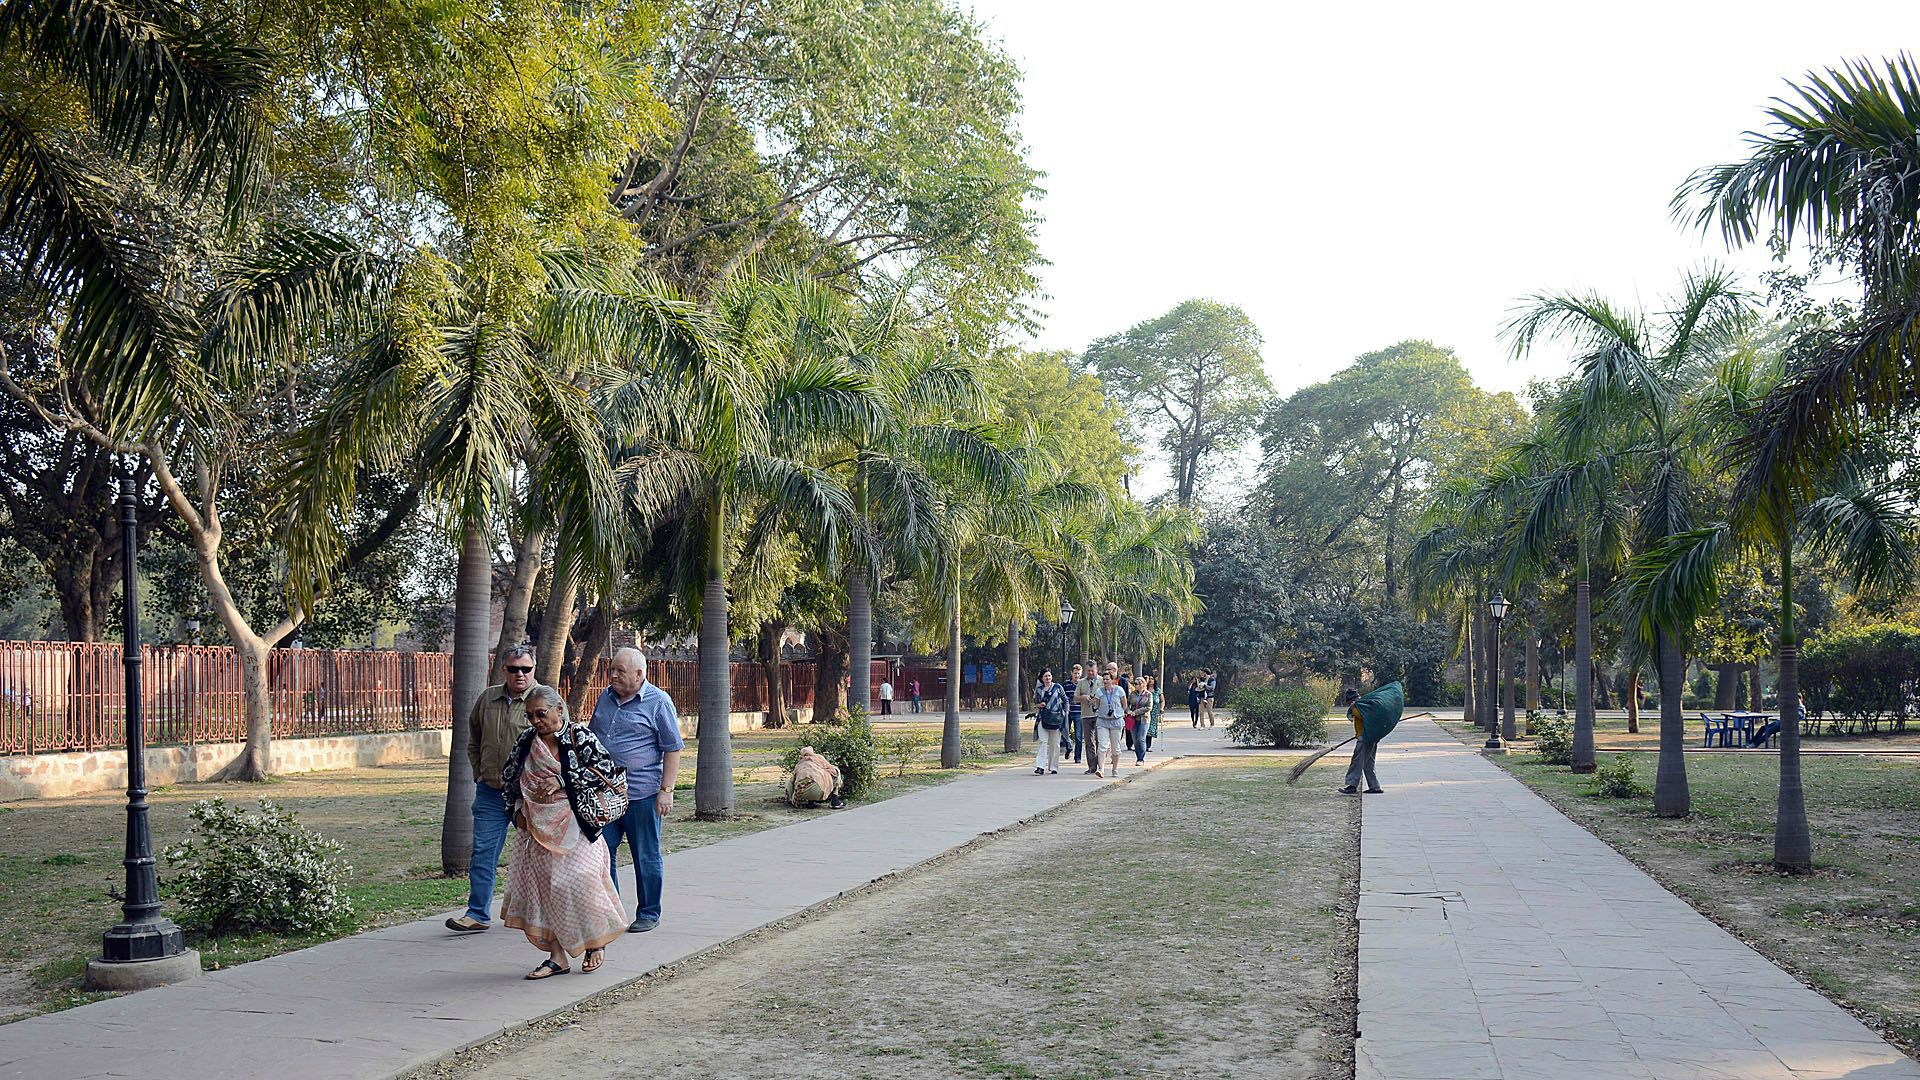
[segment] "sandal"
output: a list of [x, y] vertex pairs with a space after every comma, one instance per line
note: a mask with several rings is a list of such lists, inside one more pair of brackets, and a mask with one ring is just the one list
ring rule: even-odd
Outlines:
[[523, 978], [527, 980], [538, 980], [568, 973], [570, 969], [556, 964], [551, 959], [547, 959]]
[[580, 971], [584, 974], [596, 971], [604, 961], [604, 947], [586, 949]]

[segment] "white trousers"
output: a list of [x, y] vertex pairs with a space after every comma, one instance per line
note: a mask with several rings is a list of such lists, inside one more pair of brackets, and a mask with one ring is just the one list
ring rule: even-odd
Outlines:
[[1061, 731], [1057, 729], [1048, 729], [1035, 723], [1036, 755], [1033, 767], [1050, 771], [1057, 771], [1061, 756]]

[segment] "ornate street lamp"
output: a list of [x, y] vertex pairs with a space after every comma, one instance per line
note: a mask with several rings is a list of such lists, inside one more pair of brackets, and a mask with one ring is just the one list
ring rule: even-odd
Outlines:
[[1489, 737], [1484, 745], [1486, 749], [1504, 750], [1500, 731], [1498, 690], [1500, 685], [1501, 657], [1501, 625], [1511, 606], [1500, 591], [1496, 591], [1488, 603], [1488, 610], [1493, 622], [1493, 651], [1488, 709], [1489, 721]]
[[88, 963], [85, 983], [90, 989], [123, 991], [143, 989], [192, 978], [201, 972], [198, 952], [184, 947], [182, 928], [161, 914], [155, 861], [152, 851], [145, 774], [139, 612], [136, 571], [138, 547], [137, 506], [132, 461], [121, 481], [120, 498], [124, 561], [123, 594], [124, 619], [125, 721], [127, 749], [128, 802], [124, 862], [125, 871], [124, 920], [104, 933], [101, 958]]
[[1069, 628], [1077, 611], [1069, 601], [1062, 599], [1059, 611], [1059, 623], [1062, 651], [1062, 666], [1056, 677], [1056, 681], [1063, 681], [1068, 670], [1069, 647], [1068, 642]]

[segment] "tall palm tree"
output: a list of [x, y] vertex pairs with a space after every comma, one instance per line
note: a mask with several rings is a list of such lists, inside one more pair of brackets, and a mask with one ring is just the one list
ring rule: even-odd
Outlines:
[[[517, 475], [551, 505], [569, 507], [559, 543], [568, 556], [605, 544], [614, 531], [606, 429], [584, 386], [649, 373], [685, 372], [699, 368], [714, 336], [712, 318], [655, 280], [606, 270], [590, 272], [567, 253], [548, 253], [542, 259], [545, 286], [530, 305], [496, 300], [486, 280], [473, 280], [428, 252], [419, 253], [394, 276], [392, 287], [362, 301], [379, 315], [351, 351], [329, 402], [290, 440], [286, 507], [293, 593], [302, 597], [321, 587], [338, 563], [343, 539], [334, 524], [339, 506], [350, 505], [362, 469], [369, 465], [417, 476], [461, 538], [455, 579], [453, 715], [464, 716], [487, 684], [492, 582], [492, 522], [503, 488]], [[464, 874], [470, 854], [472, 779], [466, 751], [466, 724], [455, 723], [442, 840], [443, 872]]]
[[[1724, 520], [1675, 536], [1636, 558], [1629, 570], [1628, 597], [1643, 619], [1665, 610], [1689, 621], [1711, 611], [1719, 596], [1721, 569], [1746, 553], [1770, 554], [1776, 559], [1780, 593], [1777, 652], [1780, 761], [1773, 862], [1778, 870], [1799, 875], [1812, 872], [1812, 853], [1801, 770], [1794, 551], [1796, 537], [1846, 571], [1858, 591], [1887, 592], [1910, 586], [1920, 561], [1915, 545], [1916, 518], [1882, 468], [1875, 468], [1866, 454], [1858, 452], [1827, 477], [1826, 492], [1798, 509], [1785, 475], [1777, 475], [1759, 499], [1733, 500]], [[1758, 425], [1765, 421], [1764, 395], [1781, 382], [1778, 367], [1738, 354], [1719, 367], [1715, 392], [1705, 396], [1711, 418], [1733, 448], [1725, 463], [1750, 476]]]
[[695, 814], [706, 821], [730, 817], [733, 810], [729, 602], [730, 571], [743, 546], [749, 554], [784, 529], [809, 539], [826, 565], [838, 560], [843, 541], [860, 539], [853, 497], [817, 462], [835, 441], [863, 437], [882, 422], [882, 397], [866, 374], [814, 349], [809, 316], [822, 304], [822, 286], [801, 280], [769, 281], [743, 271], [718, 289], [711, 304], [719, 330], [697, 379], [673, 372], [633, 381], [619, 392], [647, 418], [628, 431], [614, 462], [623, 488], [637, 504], [656, 510], [670, 507], [681, 519], [684, 592], [698, 596], [699, 727], [695, 782]]
[[[1685, 402], [1685, 392], [1738, 330], [1751, 309], [1746, 295], [1725, 272], [1710, 269], [1687, 276], [1671, 310], [1653, 315], [1623, 310], [1596, 296], [1542, 295], [1533, 297], [1508, 327], [1517, 351], [1530, 350], [1541, 338], [1568, 338], [1576, 346], [1574, 385], [1557, 409], [1555, 424], [1567, 446], [1583, 447], [1614, 442], [1628, 469], [1636, 550], [1645, 551], [1694, 527], [1697, 498], [1694, 482], [1708, 450]], [[1673, 612], [1654, 611], [1635, 625], [1654, 654], [1661, 690], [1661, 743], [1654, 802], [1659, 817], [1684, 817], [1691, 808], [1684, 761], [1684, 648], [1692, 626]]]
[[1520, 452], [1531, 468], [1523, 482], [1521, 516], [1513, 537], [1512, 554], [1517, 562], [1540, 569], [1555, 555], [1567, 523], [1571, 523], [1574, 543], [1573, 555], [1575, 624], [1574, 649], [1576, 707], [1570, 768], [1578, 774], [1595, 771], [1593, 669], [1592, 581], [1594, 562], [1619, 558], [1625, 530], [1618, 455], [1606, 448], [1581, 448], [1558, 438], [1548, 444], [1531, 444]]

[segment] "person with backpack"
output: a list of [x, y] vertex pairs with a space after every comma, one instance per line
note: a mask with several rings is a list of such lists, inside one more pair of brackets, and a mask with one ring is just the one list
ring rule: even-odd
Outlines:
[[1063, 757], [1069, 755], [1073, 763], [1080, 763], [1082, 750], [1081, 733], [1083, 722], [1083, 706], [1078, 690], [1083, 670], [1081, 665], [1076, 664], [1072, 669], [1070, 683], [1063, 687], [1068, 699], [1068, 714], [1066, 727], [1060, 733]]
[[1036, 738], [1035, 775], [1057, 774], [1061, 756], [1061, 736], [1068, 722], [1069, 709], [1068, 696], [1064, 688], [1054, 681], [1053, 674], [1050, 669], [1043, 672], [1036, 694]]

